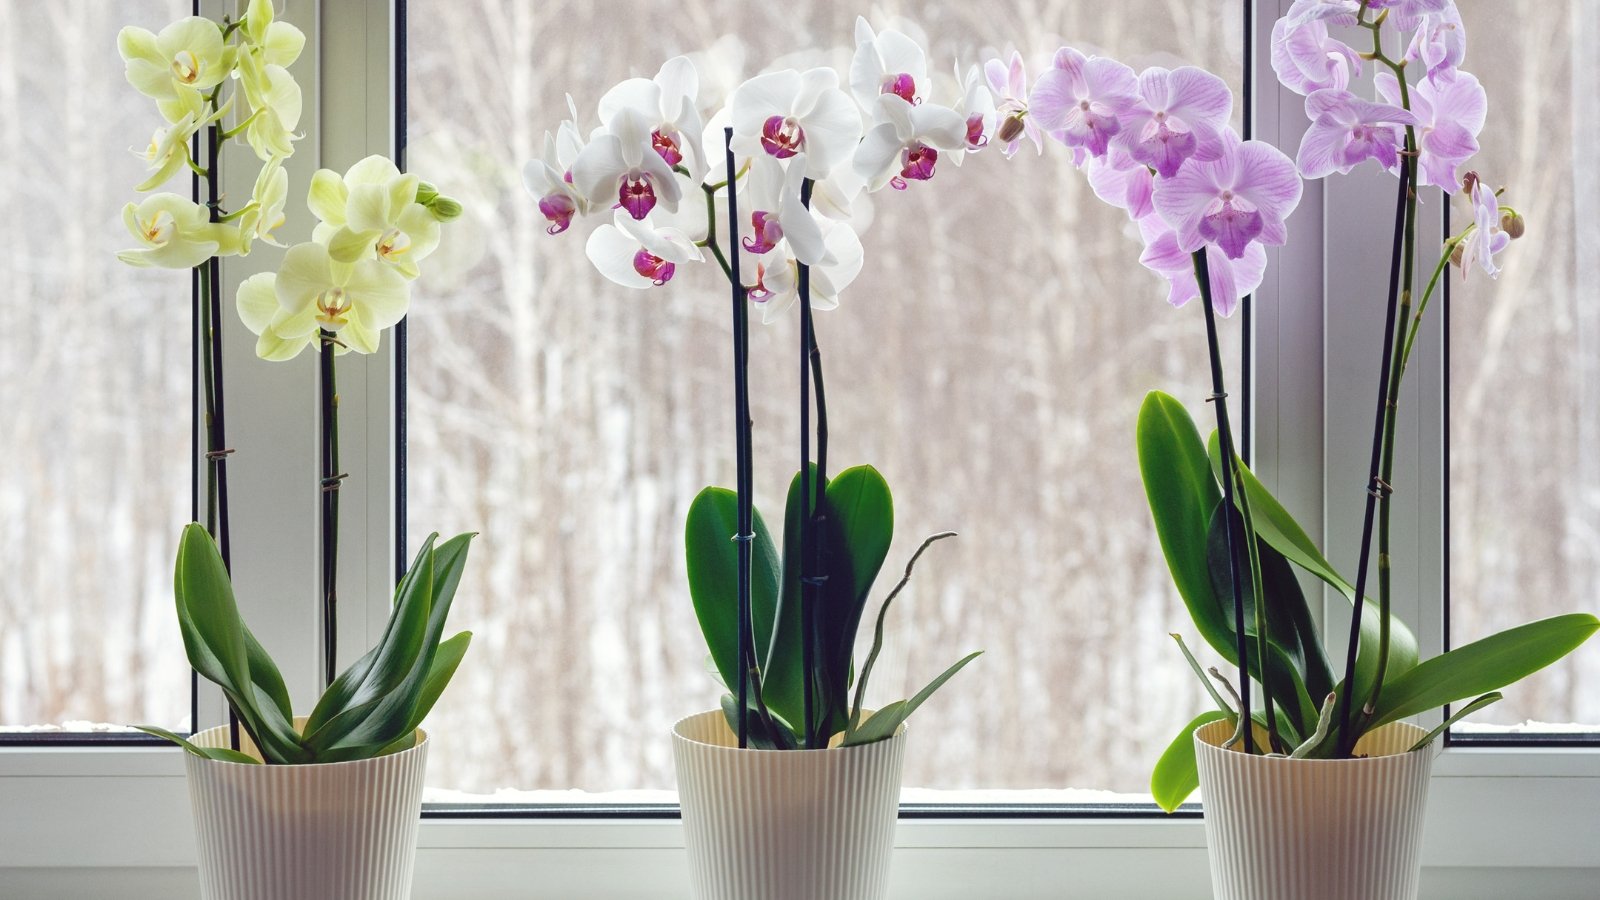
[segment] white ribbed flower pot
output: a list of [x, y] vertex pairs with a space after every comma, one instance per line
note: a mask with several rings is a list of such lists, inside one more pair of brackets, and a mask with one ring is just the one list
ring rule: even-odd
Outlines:
[[[197, 839], [202, 897], [208, 900], [406, 900], [410, 897], [427, 751], [427, 736], [419, 730], [418, 744], [411, 749], [375, 759], [314, 765], [253, 765], [216, 761], [184, 753]], [[191, 742], [204, 747], [228, 747], [227, 726], [200, 731]], [[246, 736], [245, 751], [255, 753]]]
[[740, 750], [720, 710], [689, 716], [673, 726], [673, 746], [694, 900], [881, 900], [886, 896], [896, 823], [906, 728], [887, 740], [859, 747], [804, 751]]
[[1362, 738], [1355, 750], [1367, 758], [1343, 760], [1297, 760], [1250, 755], [1219, 747], [1232, 735], [1231, 725], [1219, 720], [1195, 730], [1195, 743], [1215, 900], [1417, 900], [1422, 832], [1430, 772], [1437, 745], [1407, 753], [1407, 749], [1427, 733], [1408, 723], [1392, 723]]

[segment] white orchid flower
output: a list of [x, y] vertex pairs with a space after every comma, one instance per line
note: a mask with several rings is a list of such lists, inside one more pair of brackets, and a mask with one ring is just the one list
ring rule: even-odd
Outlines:
[[126, 78], [137, 90], [156, 101], [167, 121], [178, 121], [186, 113], [199, 111], [201, 93], [219, 85], [233, 68], [235, 52], [225, 45], [219, 25], [206, 18], [191, 15], [169, 25], [158, 34], [133, 26], [124, 27], [118, 34], [118, 49], [126, 64]]
[[276, 21], [272, 0], [251, 0], [240, 30], [244, 40], [253, 52], [259, 54], [263, 63], [283, 67], [291, 65], [299, 58], [306, 40], [303, 32], [292, 24]]
[[670, 167], [654, 145], [654, 129], [643, 113], [631, 107], [620, 108], [603, 129], [596, 131], [588, 145], [579, 153], [572, 167], [573, 183], [580, 192], [596, 205], [611, 198], [635, 220], [642, 220], [658, 206], [668, 211], [675, 211], [682, 196], [682, 188]]
[[[812, 310], [825, 311], [837, 308], [840, 295], [860, 273], [864, 260], [862, 245], [854, 230], [848, 224], [820, 218], [817, 222], [821, 232], [823, 244], [823, 263], [810, 267], [810, 297]], [[760, 307], [764, 325], [773, 323], [795, 304], [799, 295], [798, 263], [786, 239], [769, 253], [757, 255], [742, 249], [741, 277], [749, 291], [749, 299]]]
[[800, 200], [805, 170], [804, 154], [790, 160], [787, 167], [767, 155], [754, 157], [746, 189], [740, 203], [741, 209], [749, 209], [746, 221], [740, 223], [740, 242], [744, 250], [759, 257], [771, 253], [780, 242], [786, 242], [797, 261], [813, 266], [829, 262], [821, 228], [813, 214]]
[[562, 122], [554, 136], [546, 131], [542, 156], [529, 161], [523, 167], [523, 183], [526, 190], [537, 202], [540, 212], [550, 224], [545, 231], [553, 236], [569, 229], [573, 216], [589, 214], [592, 204], [573, 184], [572, 167], [584, 147], [584, 142], [578, 130], [576, 107], [569, 93], [567, 100], [571, 118]]
[[400, 172], [391, 160], [374, 154], [353, 165], [344, 176], [323, 168], [313, 175], [307, 203], [321, 222], [314, 231], [313, 240], [326, 246], [336, 262], [349, 263], [374, 258], [409, 280], [419, 275], [417, 264], [439, 245], [440, 221], [425, 207], [417, 203], [418, 177]]
[[861, 115], [849, 96], [839, 89], [837, 72], [824, 67], [806, 71], [784, 70], [756, 76], [736, 89], [730, 101], [735, 153], [749, 157], [764, 154], [782, 160], [804, 153], [807, 159], [806, 177], [822, 179], [853, 152], [862, 135]]
[[285, 210], [288, 193], [288, 174], [282, 167], [282, 159], [272, 159], [261, 169], [255, 184], [250, 205], [240, 214], [238, 226], [243, 240], [240, 252], [247, 254], [253, 241], [258, 240], [280, 247], [284, 246], [273, 233], [286, 222]]
[[952, 109], [930, 103], [912, 105], [896, 94], [881, 94], [876, 101], [872, 124], [856, 151], [853, 160], [854, 169], [867, 183], [868, 190], [875, 191], [888, 184], [900, 191], [906, 188], [908, 180], [927, 180], [933, 177], [939, 152], [965, 149], [967, 145], [967, 122], [964, 116]]
[[225, 115], [231, 105], [231, 100], [214, 113], [202, 119], [197, 111], [186, 112], [176, 121], [163, 128], [156, 129], [147, 148], [142, 152], [134, 150], [134, 154], [145, 160], [152, 175], [135, 187], [136, 191], [144, 192], [164, 184], [185, 167], [190, 160], [189, 151], [189, 141], [198, 130], [216, 121]]
[[702, 125], [700, 115], [696, 107], [699, 80], [697, 72], [688, 57], [680, 56], [667, 61], [653, 79], [631, 78], [616, 85], [602, 96], [598, 105], [600, 120], [608, 124], [624, 109], [638, 110], [651, 130], [650, 145], [669, 167], [684, 166], [692, 181], [699, 181], [707, 172], [709, 164], [700, 141]]
[[963, 78], [957, 62], [956, 71], [957, 83], [962, 87], [962, 99], [954, 110], [965, 118], [966, 128], [964, 146], [949, 153], [951, 161], [960, 166], [967, 152], [976, 152], [987, 146], [999, 127], [1000, 115], [983, 69], [976, 65], [972, 66]]
[[265, 162], [274, 158], [287, 158], [294, 153], [293, 142], [300, 138], [295, 132], [302, 114], [303, 102], [301, 88], [284, 66], [267, 62], [255, 53], [246, 53], [239, 56], [238, 76], [251, 112], [245, 138], [260, 160]]
[[864, 17], [858, 17], [855, 26], [856, 49], [849, 71], [850, 89], [862, 109], [871, 112], [879, 95], [893, 93], [912, 105], [918, 103], [929, 84], [925, 51], [913, 38], [892, 29], [876, 33]]
[[277, 274], [268, 272], [252, 276], [241, 283], [236, 295], [236, 303], [240, 319], [251, 332], [257, 335], [256, 354], [262, 359], [270, 361], [284, 361], [294, 358], [318, 336], [315, 305], [309, 305], [293, 313], [279, 303], [276, 291]]
[[[393, 268], [371, 258], [353, 263], [342, 263], [332, 257], [327, 247], [314, 241], [294, 245], [287, 251], [274, 283], [274, 292], [279, 304], [288, 315], [284, 321], [301, 325], [309, 312], [316, 327], [334, 334], [342, 348], [369, 355], [378, 349], [381, 332], [399, 322], [405, 315], [409, 301], [409, 283]], [[285, 327], [281, 332], [285, 337], [296, 337], [294, 328]]]
[[129, 265], [178, 269], [191, 268], [216, 255], [231, 255], [239, 252], [238, 229], [210, 222], [210, 213], [205, 207], [177, 194], [163, 192], [152, 195], [138, 204], [128, 203], [123, 209], [123, 221], [128, 230], [140, 243], [138, 249], [119, 251], [118, 258]]
[[640, 289], [664, 285], [674, 277], [676, 266], [705, 259], [703, 253], [684, 232], [671, 226], [657, 227], [648, 217], [638, 221], [622, 209], [614, 213], [614, 224], [603, 224], [592, 232], [586, 244], [586, 254], [599, 272], [608, 279], [625, 287]]

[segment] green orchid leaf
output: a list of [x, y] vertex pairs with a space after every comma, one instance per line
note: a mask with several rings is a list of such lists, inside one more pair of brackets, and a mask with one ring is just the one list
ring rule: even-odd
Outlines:
[[[791, 750], [799, 747], [800, 741], [784, 722], [774, 716], [770, 721], [761, 715], [756, 705], [752, 702], [748, 707], [746, 740], [748, 748], [766, 750]], [[730, 731], [737, 735], [738, 727], [738, 706], [736, 698], [731, 694], [724, 694], [721, 700], [721, 707]]]
[[155, 726], [135, 725], [136, 730], [167, 740], [179, 746], [189, 753], [203, 758], [247, 764], [260, 764], [260, 761], [243, 753], [226, 748], [217, 748], [201, 747], [173, 732]]
[[1563, 658], [1600, 629], [1600, 620], [1591, 614], [1574, 613], [1528, 623], [1451, 650], [1423, 662], [1401, 676], [1385, 683], [1366, 731], [1472, 696], [1497, 691]]
[[262, 695], [264, 695], [285, 721], [291, 721], [293, 716], [290, 698], [284, 679], [274, 661], [248, 628], [244, 626], [244, 640], [252, 682]]
[[1224, 605], [1215, 594], [1208, 557], [1210, 521], [1222, 498], [1206, 458], [1205, 447], [1191, 417], [1181, 403], [1169, 395], [1151, 391], [1141, 405], [1137, 428], [1138, 457], [1141, 475], [1155, 527], [1172, 579], [1203, 639], [1220, 653], [1232, 653], [1231, 601]]
[[414, 733], [421, 725], [453, 677], [470, 645], [473, 633], [466, 631], [440, 642], [405, 730], [407, 734]]
[[187, 655], [193, 669], [231, 693], [238, 694], [251, 684], [248, 653], [244, 637], [244, 626], [235, 600], [227, 570], [212, 538], [200, 524], [192, 523], [184, 528], [180, 541], [174, 579], [177, 612]]
[[[694, 499], [686, 520], [685, 537], [688, 582], [695, 613], [720, 682], [731, 689], [738, 685], [738, 543], [733, 539], [738, 530], [737, 494], [724, 488], [707, 487]], [[764, 690], [768, 705], [790, 711], [789, 696], [800, 697], [798, 632], [794, 649], [769, 641], [777, 602], [780, 563], [768, 529], [758, 510], [753, 512], [752, 523], [751, 606], [754, 648], [766, 679]], [[798, 711], [800, 701], [795, 698], [792, 709]]]
[[843, 470], [827, 485], [823, 525], [818, 530], [822, 539], [822, 573], [827, 579], [817, 592], [822, 606], [817, 612], [818, 672], [822, 703], [822, 734], [833, 734], [844, 727], [849, 715], [849, 695], [855, 640], [873, 583], [884, 562], [892, 540], [894, 518], [891, 491], [880, 473], [872, 466], [858, 466]]
[[1150, 789], [1155, 802], [1167, 813], [1173, 813], [1200, 786], [1193, 733], [1202, 726], [1221, 720], [1233, 721], [1235, 717], [1214, 709], [1201, 714], [1184, 726], [1162, 754], [1152, 771]]
[[1427, 746], [1455, 724], [1477, 711], [1503, 699], [1503, 694], [1497, 691], [1482, 695], [1456, 711], [1442, 723], [1416, 742], [1409, 748], [1408, 752], [1419, 750]]
[[898, 730], [901, 724], [940, 688], [969, 663], [981, 655], [983, 651], [974, 651], [953, 664], [909, 700], [896, 701], [877, 711], [858, 726], [846, 730], [842, 746], [853, 746], [871, 743], [892, 737]]
[[359, 711], [367, 709], [398, 686], [410, 672], [422, 647], [424, 628], [433, 601], [434, 551], [437, 534], [430, 534], [396, 589], [394, 606], [380, 642], [335, 680], [323, 694], [306, 723], [305, 730], [307, 746], [325, 748], [344, 734], [328, 732], [329, 725], [340, 716], [349, 727], [360, 718]]
[[[1247, 468], [1242, 466], [1241, 486], [1250, 504], [1256, 532], [1260, 538], [1290, 561], [1304, 569], [1345, 596], [1353, 604], [1355, 597], [1354, 586], [1336, 571], [1286, 509]], [[1381, 616], [1378, 604], [1369, 597], [1363, 605], [1355, 683], [1357, 696], [1367, 697], [1377, 673]], [[1417, 641], [1408, 627], [1397, 617], [1391, 615], [1389, 656], [1385, 671], [1386, 684], [1413, 668], [1420, 658]], [[1308, 648], [1321, 646], [1313, 624], [1308, 619], [1296, 626], [1303, 635], [1302, 645]], [[1210, 440], [1208, 455], [1214, 472], [1220, 472], [1221, 456], [1219, 440], [1214, 432]], [[1314, 697], [1320, 694], [1311, 688]]]

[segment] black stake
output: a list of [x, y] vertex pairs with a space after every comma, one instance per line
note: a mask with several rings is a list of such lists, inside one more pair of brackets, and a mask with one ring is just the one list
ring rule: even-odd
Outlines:
[[1383, 435], [1400, 290], [1400, 256], [1410, 187], [1411, 166], [1403, 163], [1399, 178], [1384, 340], [1362, 536], [1359, 548], [1358, 566], [1342, 692], [1338, 744], [1339, 756], [1345, 756], [1353, 750], [1355, 739], [1350, 733], [1351, 710], [1354, 703], [1354, 676], [1358, 655], [1363, 607], [1376, 505], [1380, 496], [1391, 489], [1380, 477]]
[[[798, 267], [798, 288], [801, 320], [800, 367], [801, 410], [800, 415], [801, 450], [800, 463], [801, 469], [799, 559], [800, 614], [802, 637], [804, 736], [806, 749], [815, 749], [818, 742], [818, 724], [815, 720], [815, 685], [818, 650], [816, 646], [817, 582], [814, 561], [818, 539], [815, 516], [820, 508], [815, 502], [822, 492], [820, 471], [814, 488], [810, 465], [810, 417], [811, 355], [814, 349], [812, 326], [809, 265], [801, 263]], [[814, 181], [808, 178], [802, 181], [801, 203], [809, 208]]]
[[321, 461], [321, 561], [323, 592], [322, 613], [323, 622], [324, 690], [336, 678], [337, 625], [337, 562], [339, 491], [344, 476], [338, 472], [339, 463], [337, 407], [338, 403], [335, 376], [335, 348], [338, 339], [333, 333], [323, 328], [320, 332], [320, 388], [319, 393]]
[[[1241, 729], [1246, 753], [1254, 753], [1248, 639], [1246, 633], [1243, 596], [1240, 578], [1239, 551], [1247, 537], [1235, 534], [1235, 519], [1233, 471], [1234, 447], [1226, 403], [1226, 394], [1212, 300], [1206, 247], [1193, 252], [1193, 259], [1205, 317], [1213, 390], [1210, 400], [1214, 402], [1223, 463], [1221, 467], [1224, 498], [1225, 533], [1228, 552], [1240, 673], [1239, 682]], [[1261, 672], [1265, 681], [1265, 665]]]
[[752, 464], [748, 382], [748, 310], [745, 290], [740, 277], [739, 227], [736, 182], [737, 173], [735, 156], [731, 146], [733, 128], [724, 128], [728, 202], [729, 260], [732, 310], [735, 387], [737, 533], [733, 538], [738, 544], [738, 709], [737, 724], [739, 749], [748, 747], [748, 730], [750, 673], [754, 665], [751, 576], [753, 531]]

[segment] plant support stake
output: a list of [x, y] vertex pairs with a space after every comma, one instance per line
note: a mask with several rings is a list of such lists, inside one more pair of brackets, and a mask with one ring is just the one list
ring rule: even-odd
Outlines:
[[324, 690], [337, 678], [337, 598], [336, 593], [339, 502], [339, 491], [344, 475], [338, 473], [339, 461], [338, 432], [338, 398], [335, 379], [335, 348], [339, 338], [332, 332], [322, 328], [320, 332], [320, 431], [322, 475], [320, 480], [321, 516], [321, 546]]
[[750, 671], [753, 667], [753, 620], [751, 602], [751, 574], [753, 530], [752, 466], [748, 382], [748, 313], [745, 289], [740, 278], [740, 255], [737, 245], [739, 230], [736, 185], [736, 161], [731, 145], [733, 131], [732, 127], [724, 129], [730, 251], [729, 276], [731, 290], [735, 381], [737, 533], [733, 539], [737, 541], [738, 639], [738, 677], [737, 694], [738, 748], [745, 749], [748, 745]]
[[[815, 676], [818, 651], [816, 644], [817, 589], [820, 585], [814, 564], [819, 536], [815, 517], [821, 507], [814, 505], [813, 489], [818, 497], [822, 493], [820, 469], [814, 488], [810, 467], [810, 398], [811, 356], [813, 345], [809, 266], [801, 262], [798, 266], [798, 288], [801, 322], [800, 367], [800, 436], [801, 440], [800, 475], [799, 597], [802, 640], [804, 743], [805, 749], [816, 749], [818, 742], [818, 724], [815, 719]], [[814, 181], [808, 178], [802, 181], [801, 196], [802, 205], [809, 209]]]

